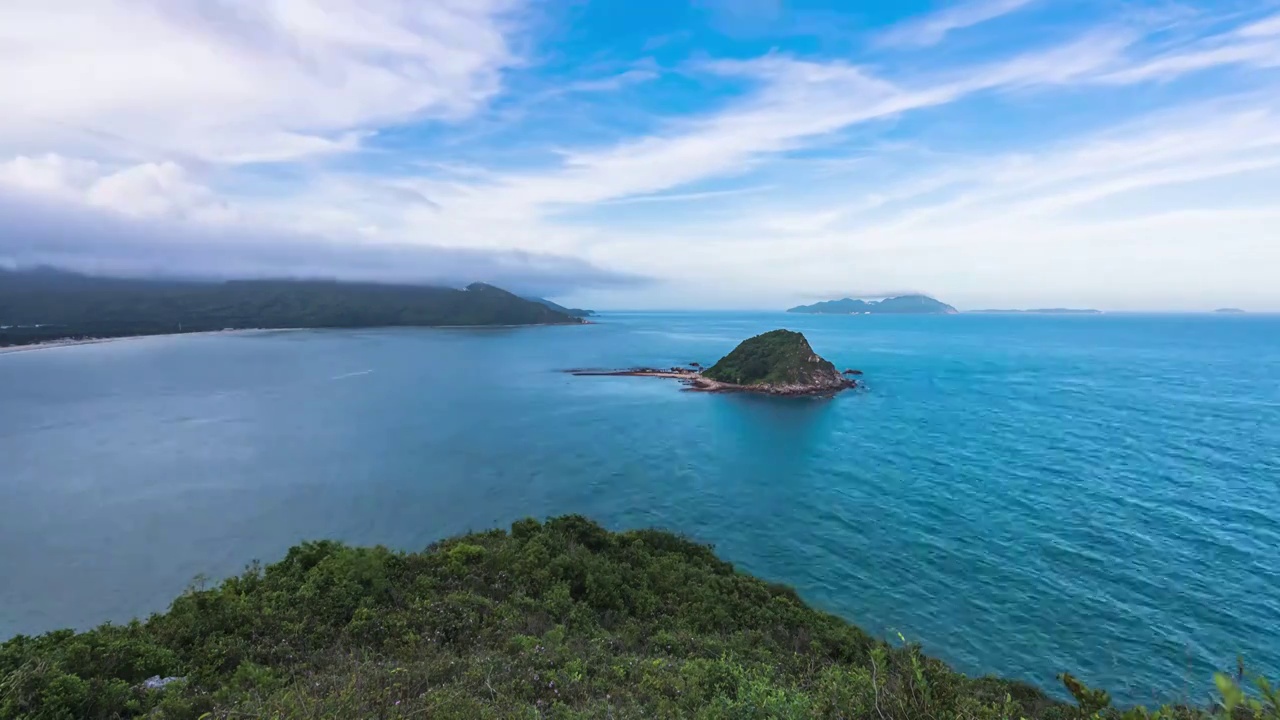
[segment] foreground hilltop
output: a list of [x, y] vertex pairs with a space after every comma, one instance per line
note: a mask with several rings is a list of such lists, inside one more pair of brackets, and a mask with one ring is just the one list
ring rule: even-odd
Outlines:
[[[130, 625], [16, 638], [0, 645], [0, 720], [60, 718], [184, 720], [242, 718], [299, 718], [331, 720], [354, 718], [707, 718], [866, 718], [872, 720], [981, 720], [1121, 718], [1106, 706], [1104, 695], [1064, 678], [1084, 707], [1062, 704], [1023, 682], [962, 676], [913, 647], [891, 647], [838, 618], [810, 608], [791, 589], [742, 574], [707, 547], [651, 529], [614, 534], [577, 515], [445, 540], [420, 553], [406, 554], [323, 541], [296, 546], [278, 564], [252, 568], [212, 589], [187, 591], [167, 612]], [[1207, 713], [1188, 710], [1171, 718], [1209, 718]], [[1124, 718], [1150, 718], [1143, 710]]]
[[790, 308], [787, 312], [809, 314], [958, 314], [956, 308], [925, 295], [907, 295], [870, 301], [846, 298]]
[[0, 345], [20, 345], [62, 339], [97, 338], [254, 328], [342, 328], [408, 326], [466, 326], [560, 324], [581, 323], [581, 319], [481, 282], [463, 288], [310, 280], [245, 280], [224, 282], [93, 277], [47, 269], [17, 272], [0, 269]]

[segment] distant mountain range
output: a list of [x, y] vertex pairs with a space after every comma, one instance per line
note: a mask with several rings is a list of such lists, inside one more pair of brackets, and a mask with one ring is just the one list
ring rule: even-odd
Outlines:
[[1066, 315], [1094, 315], [1103, 314], [1102, 310], [1092, 309], [1066, 308], [1041, 308], [1037, 309], [990, 309], [967, 311], [966, 312], [982, 314], [1043, 314]]
[[0, 270], [0, 346], [22, 345], [56, 340], [117, 337], [250, 328], [352, 328], [405, 326], [458, 326], [576, 324], [582, 319], [480, 282], [464, 288], [309, 280], [261, 280], [205, 281], [162, 279], [131, 279], [96, 277], [45, 268], [19, 271]]
[[1221, 308], [1213, 311], [1218, 314], [1244, 314], [1247, 312], [1245, 310], [1237, 308]]
[[878, 300], [866, 300], [846, 298], [790, 308], [787, 312], [793, 313], [816, 314], [957, 314], [957, 309], [928, 296], [920, 295], [906, 295]]

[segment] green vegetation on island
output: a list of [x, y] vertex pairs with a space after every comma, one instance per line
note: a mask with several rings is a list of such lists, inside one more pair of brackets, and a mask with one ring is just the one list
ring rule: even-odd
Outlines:
[[555, 311], [577, 318], [586, 318], [596, 315], [594, 311], [585, 309], [569, 308], [544, 298], [529, 297], [528, 300], [541, 304]]
[[702, 377], [715, 381], [788, 394], [831, 391], [853, 386], [853, 382], [844, 378], [834, 365], [816, 354], [802, 333], [780, 329], [762, 334], [744, 341], [714, 365], [701, 373]]
[[866, 300], [846, 298], [790, 308], [787, 312], [810, 314], [955, 314], [959, 312], [953, 307], [925, 295], [907, 295], [868, 301]]
[[11, 271], [0, 269], [0, 346], [28, 344], [54, 340], [113, 337], [256, 328], [345, 328], [407, 326], [466, 326], [580, 323], [580, 319], [489, 285], [476, 283], [463, 290], [443, 287], [309, 280], [245, 280], [221, 282], [181, 280], [154, 280], [93, 277], [53, 270]]
[[1105, 694], [1063, 676], [1075, 703], [1059, 702], [1024, 682], [963, 676], [912, 646], [887, 645], [834, 616], [811, 609], [789, 588], [744, 575], [704, 546], [658, 530], [611, 533], [579, 515], [539, 522], [527, 519], [500, 530], [457, 537], [409, 554], [322, 541], [295, 546], [282, 561], [180, 596], [165, 613], [125, 625], [14, 638], [0, 645], [0, 720], [53, 720], [301, 718], [312, 720], [443, 718], [702, 718], [708, 720], [848, 718], [875, 720], [996, 720], [1280, 718], [1276, 694], [1265, 688], [1254, 701], [1226, 676], [1217, 678], [1225, 709], [1114, 710]]

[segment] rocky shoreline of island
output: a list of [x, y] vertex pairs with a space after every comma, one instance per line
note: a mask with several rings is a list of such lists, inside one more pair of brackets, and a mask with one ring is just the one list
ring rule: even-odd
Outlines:
[[776, 330], [745, 340], [713, 366], [704, 369], [700, 363], [664, 368], [641, 367], [609, 370], [575, 369], [565, 371], [576, 376], [652, 377], [677, 380], [689, 391], [720, 393], [745, 392], [777, 396], [832, 396], [842, 391], [862, 387], [855, 377], [863, 374], [857, 370], [836, 371], [835, 366], [815, 353], [802, 334], [786, 330]]
[[[724, 382], [708, 378], [696, 369], [677, 367], [664, 369], [658, 368], [639, 367], [627, 369], [570, 369], [565, 372], [578, 377], [643, 377], [673, 379], [681, 383], [686, 391], [714, 393], [754, 393], [778, 396], [831, 396], [841, 391], [862, 387], [861, 383], [851, 377], [842, 377], [839, 383], [823, 384], [771, 384], [747, 385]], [[848, 371], [852, 374], [861, 372]]]

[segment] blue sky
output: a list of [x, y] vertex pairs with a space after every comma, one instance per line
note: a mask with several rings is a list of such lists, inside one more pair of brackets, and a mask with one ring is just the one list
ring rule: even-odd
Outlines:
[[860, 2], [761, 0], [433, 0], [7, 0], [0, 13], [0, 201], [0, 262], [50, 262], [103, 272], [294, 273], [425, 281], [469, 273], [604, 308], [773, 308], [833, 296], [925, 291], [962, 307], [1071, 305], [1123, 309], [1280, 308], [1280, 11], [1280, 3], [1023, 0]]

